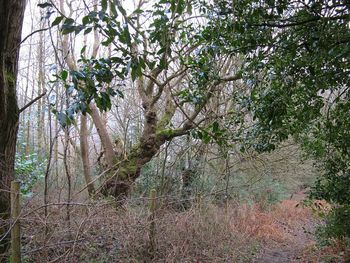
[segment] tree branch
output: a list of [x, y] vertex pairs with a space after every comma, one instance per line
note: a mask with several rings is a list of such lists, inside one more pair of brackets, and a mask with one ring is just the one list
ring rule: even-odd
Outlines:
[[11, 54], [12, 53], [23, 43], [29, 38], [33, 35], [40, 32], [45, 31], [51, 28], [49, 28], [48, 26], [48, 28], [44, 28], [40, 29], [34, 31], [28, 35], [17, 45], [11, 50]]
[[331, 17], [324, 17], [318, 16], [305, 20], [298, 21], [294, 22], [284, 23], [281, 21], [283, 23], [273, 22], [266, 22], [258, 24], [252, 24], [252, 26], [264, 27], [281, 28], [285, 28], [290, 27], [299, 26], [313, 22], [320, 20], [330, 21], [344, 19], [348, 19], [350, 16], [349, 14], [345, 14], [343, 15]]
[[[159, 136], [162, 136], [165, 140], [169, 140], [173, 138], [187, 134], [195, 127], [198, 127], [198, 123], [195, 122], [195, 120], [208, 101], [212, 96], [214, 91], [217, 86], [218, 85], [224, 82], [236, 81], [237, 80], [241, 79], [242, 77], [240, 73], [239, 73], [235, 75], [224, 76], [213, 82], [209, 88], [205, 98], [204, 99], [201, 104], [197, 105], [195, 108], [194, 112], [189, 116], [176, 101], [174, 98], [174, 103], [176, 104], [177, 108], [179, 108], [185, 116], [187, 120], [184, 123], [181, 128], [174, 129], [169, 132], [170, 131], [165, 131], [165, 133], [160, 133]], [[172, 96], [174, 97], [173, 93]]]
[[234, 81], [238, 80], [242, 78], [242, 75], [241, 74], [237, 74], [237, 75], [228, 76], [224, 76], [219, 79], [219, 83], [216, 84], [219, 84], [221, 82], [227, 82]]
[[45, 96], [47, 91], [46, 90], [45, 88], [44, 92], [34, 99], [28, 103], [19, 110], [19, 113], [23, 113], [22, 112], [33, 104], [44, 96]]

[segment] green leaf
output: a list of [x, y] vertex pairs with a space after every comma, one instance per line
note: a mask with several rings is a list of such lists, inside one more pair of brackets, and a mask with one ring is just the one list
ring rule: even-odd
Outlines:
[[66, 26], [64, 27], [62, 27], [61, 31], [63, 35], [65, 35], [71, 33], [75, 31], [75, 27], [73, 26], [68, 26], [68, 27]]
[[91, 32], [92, 30], [92, 28], [90, 27], [84, 30], [84, 35], [85, 35]]
[[188, 1], [187, 6], [187, 13], [191, 15], [192, 15], [192, 3], [191, 5], [190, 1]]
[[138, 68], [132, 68], [131, 73], [132, 82], [133, 81], [135, 81], [138, 76], [137, 69]]
[[107, 9], [107, 0], [101, 0], [101, 3], [102, 11], [106, 11]]
[[90, 17], [88, 14], [86, 17], [85, 15], [82, 19], [82, 21], [83, 25], [87, 25], [90, 21]]
[[144, 11], [141, 9], [139, 8], [134, 11], [132, 12], [135, 14], [142, 14]]
[[205, 131], [204, 133], [203, 131], [203, 135], [202, 140], [205, 144], [208, 144], [211, 140], [211, 138], [209, 134]]
[[165, 52], [166, 51], [166, 47], [164, 47], [162, 48], [157, 51], [157, 55], [159, 55]]
[[61, 79], [64, 81], [66, 81], [68, 76], [68, 71], [64, 70], [61, 72]]
[[87, 46], [85, 44], [84, 46], [81, 50], [80, 52], [82, 56], [83, 54], [84, 56], [86, 49]]
[[75, 21], [73, 20], [75, 19], [70, 18], [66, 18], [61, 28], [62, 35], [63, 34], [68, 34], [76, 31], [77, 29], [77, 27], [73, 25]]
[[113, 38], [107, 38], [106, 40], [101, 42], [102, 45], [104, 46], [108, 46], [113, 42]]
[[119, 97], [124, 99], [124, 93], [118, 89], [116, 91]]
[[142, 76], [142, 63], [141, 63], [136, 59], [134, 59], [131, 65], [131, 76], [133, 81], [137, 80], [135, 79]]
[[64, 22], [64, 25], [70, 25], [74, 23], [76, 21], [74, 19], [70, 18], [66, 18]]
[[219, 126], [218, 122], [215, 121], [212, 125], [212, 129], [214, 133], [218, 132], [219, 130]]
[[149, 69], [153, 70], [156, 64], [156, 61], [151, 61], [153, 62], [149, 61], [151, 62], [147, 62], [147, 64], [149, 68]]
[[52, 4], [48, 2], [44, 2], [46, 3], [41, 3], [37, 5], [37, 6], [41, 8], [52, 7]]
[[68, 116], [64, 113], [60, 112], [57, 114], [57, 118], [61, 126], [64, 127], [68, 126], [69, 124]]
[[113, 1], [109, 1], [110, 5], [109, 4], [110, 8], [110, 9], [113, 15], [116, 17], [118, 16], [118, 12], [117, 12], [115, 3]]
[[76, 35], [80, 33], [85, 27], [83, 25], [79, 25], [77, 26], [76, 26], [74, 31]]
[[63, 19], [65, 17], [61, 16], [57, 16], [59, 17], [56, 17], [54, 21], [53, 21], [51, 25], [52, 27], [57, 25], [60, 24], [60, 23]]

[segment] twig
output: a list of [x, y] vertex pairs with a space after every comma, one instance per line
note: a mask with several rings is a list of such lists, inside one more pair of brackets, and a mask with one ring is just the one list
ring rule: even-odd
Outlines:
[[29, 38], [33, 35], [40, 32], [48, 30], [50, 28], [41, 28], [43, 29], [39, 29], [34, 31], [28, 35], [17, 45], [11, 50], [11, 54], [12, 53], [16, 50], [17, 50], [19, 46], [23, 43]]
[[28, 251], [24, 251], [22, 252], [24, 255], [33, 253], [37, 252], [46, 248], [55, 247], [62, 245], [65, 245], [78, 242], [81, 242], [85, 240], [85, 238], [80, 238], [82, 239], [76, 240], [65, 241], [57, 243], [50, 245], [43, 246], [33, 250]]

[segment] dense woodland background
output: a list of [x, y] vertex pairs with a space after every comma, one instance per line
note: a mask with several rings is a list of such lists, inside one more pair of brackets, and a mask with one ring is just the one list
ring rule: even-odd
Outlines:
[[[349, 4], [345, 1], [205, 1], [189, 0], [129, 1], [85, 0], [28, 1], [24, 10], [24, 0], [11, 3], [2, 2], [3, 32], [1, 46], [3, 66], [1, 76], [0, 141], [2, 193], [1, 200], [3, 261], [9, 260], [8, 237], [13, 221], [9, 220], [9, 182], [14, 179], [21, 182], [21, 220], [22, 262], [342, 262], [348, 256], [350, 183], [348, 149], [350, 144], [349, 85]], [[14, 34], [22, 35], [21, 43]], [[155, 191], [156, 199], [149, 194]]]

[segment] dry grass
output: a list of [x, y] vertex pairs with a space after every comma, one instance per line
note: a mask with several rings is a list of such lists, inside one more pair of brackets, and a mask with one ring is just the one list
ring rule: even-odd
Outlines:
[[100, 201], [88, 204], [73, 204], [70, 209], [70, 221], [66, 217], [66, 205], [54, 205], [49, 207], [48, 218], [44, 217], [43, 209], [38, 209], [38, 205], [28, 205], [23, 213], [22, 224], [23, 236], [22, 240], [25, 262], [170, 262], [250, 262], [257, 254], [261, 244], [267, 244], [271, 242], [283, 242], [292, 240], [293, 236], [287, 231], [298, 224], [309, 221], [311, 217], [310, 209], [295, 206], [298, 202], [287, 200], [266, 211], [259, 205], [252, 206], [231, 204], [226, 208], [213, 205], [201, 205], [200, 210], [196, 205], [191, 209], [181, 212], [172, 210], [168, 208], [158, 209], [156, 216], [156, 250], [154, 254], [150, 253], [149, 240], [149, 225], [147, 203], [141, 204], [127, 204], [122, 208], [116, 209], [112, 202]]
[[[117, 210], [111, 205], [96, 204], [89, 207], [75, 207], [71, 212], [70, 228], [65, 218], [64, 206], [51, 208], [51, 217], [46, 223], [49, 228], [49, 233], [45, 236], [45, 219], [38, 220], [38, 214], [33, 218], [23, 221], [24, 232], [26, 237], [24, 247], [27, 252], [29, 262], [47, 262], [54, 260], [58, 262], [236, 262], [249, 260], [253, 255], [257, 242], [252, 236], [239, 230], [233, 211], [226, 215], [223, 208], [212, 206], [203, 207], [201, 211], [193, 208], [183, 212], [178, 212], [167, 209], [158, 211], [156, 217], [156, 252], [152, 255], [149, 250], [149, 229], [148, 212], [140, 206], [134, 207], [127, 205], [121, 210]], [[66, 243], [75, 239], [77, 242]]]
[[238, 219], [238, 223], [236, 223], [236, 228], [241, 231], [252, 237], [257, 238], [262, 241], [270, 241], [281, 242], [291, 237], [288, 234], [287, 228], [292, 228], [297, 224], [308, 221], [311, 217], [311, 213], [310, 209], [302, 207], [297, 207], [298, 201], [286, 200], [266, 210], [262, 209], [260, 205], [255, 205], [251, 207], [244, 205], [238, 208], [239, 213]]

